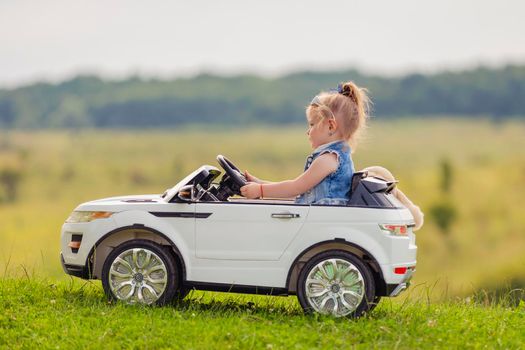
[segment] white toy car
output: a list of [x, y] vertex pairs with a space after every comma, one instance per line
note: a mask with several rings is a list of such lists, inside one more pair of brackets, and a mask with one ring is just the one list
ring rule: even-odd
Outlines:
[[360, 173], [355, 174], [349, 191], [350, 203], [346, 206], [296, 204], [292, 200], [248, 199], [234, 196], [246, 182], [240, 171], [226, 158], [219, 155], [216, 159], [226, 172], [219, 183], [212, 183], [221, 173], [217, 168], [207, 165], [200, 167], [162, 195], [146, 195], [108, 198], [84, 203], [78, 206], [63, 225], [61, 235], [61, 262], [66, 273], [85, 279], [101, 279], [108, 298], [139, 304], [164, 304], [183, 297], [192, 289], [278, 295], [296, 294], [304, 311], [341, 316], [357, 317], [373, 308], [382, 296], [396, 296], [408, 286], [416, 264], [416, 251], [413, 216], [390, 193], [395, 184]]

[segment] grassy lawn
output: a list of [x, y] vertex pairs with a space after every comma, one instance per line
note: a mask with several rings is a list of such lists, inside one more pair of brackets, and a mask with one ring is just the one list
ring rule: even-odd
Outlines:
[[79, 280], [57, 282], [45, 279], [26, 278], [10, 279], [0, 279], [0, 347], [8, 349], [30, 348], [77, 349], [81, 348], [200, 349], [314, 349], [355, 348], [415, 349], [420, 348], [496, 348], [519, 349], [524, 344], [525, 305], [523, 301], [516, 307], [511, 308], [496, 304], [485, 305], [466, 299], [443, 303], [428, 303], [421, 300], [400, 302], [384, 299], [372, 313], [358, 320], [336, 319], [325, 317], [303, 315], [295, 297], [272, 297], [201, 292], [192, 292], [181, 304], [164, 307], [142, 307], [108, 303], [98, 282], [85, 283]]

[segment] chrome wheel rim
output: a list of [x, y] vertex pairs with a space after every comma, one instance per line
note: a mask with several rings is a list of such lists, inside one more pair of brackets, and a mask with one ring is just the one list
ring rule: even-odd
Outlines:
[[337, 317], [345, 316], [355, 311], [363, 299], [365, 294], [365, 289], [363, 276], [356, 266], [348, 261], [341, 259], [328, 259], [322, 261], [313, 267], [308, 274], [305, 284], [306, 299], [311, 307], [317, 312], [324, 314], [331, 314]]
[[143, 248], [135, 248], [126, 250], [116, 257], [110, 266], [109, 275], [109, 283], [111, 291], [116, 298], [131, 304], [151, 304], [157, 301], [164, 292], [168, 282], [166, 265], [159, 256], [150, 250]]

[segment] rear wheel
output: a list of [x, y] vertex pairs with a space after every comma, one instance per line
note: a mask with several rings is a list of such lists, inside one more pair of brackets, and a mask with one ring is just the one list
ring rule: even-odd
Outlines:
[[104, 290], [110, 300], [120, 300], [130, 304], [161, 305], [171, 302], [180, 292], [181, 279], [174, 259], [165, 248], [151, 241], [138, 239], [126, 242], [115, 248], [108, 256], [104, 264], [102, 274], [102, 282]]
[[305, 312], [315, 312], [332, 315], [336, 317], [358, 317], [369, 310], [375, 298], [375, 284], [369, 268], [356, 256], [345, 251], [334, 250], [321, 253], [313, 257], [304, 267], [299, 276], [297, 290], [298, 299]]

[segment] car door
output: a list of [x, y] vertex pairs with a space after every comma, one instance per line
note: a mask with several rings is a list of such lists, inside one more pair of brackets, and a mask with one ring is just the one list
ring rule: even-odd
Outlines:
[[304, 223], [310, 207], [302, 205], [265, 204], [261, 203], [211, 202], [213, 203], [196, 203], [196, 212], [208, 213], [212, 214], [205, 219], [196, 220], [196, 257], [207, 259], [234, 260], [251, 260], [255, 261], [278, 260]]

